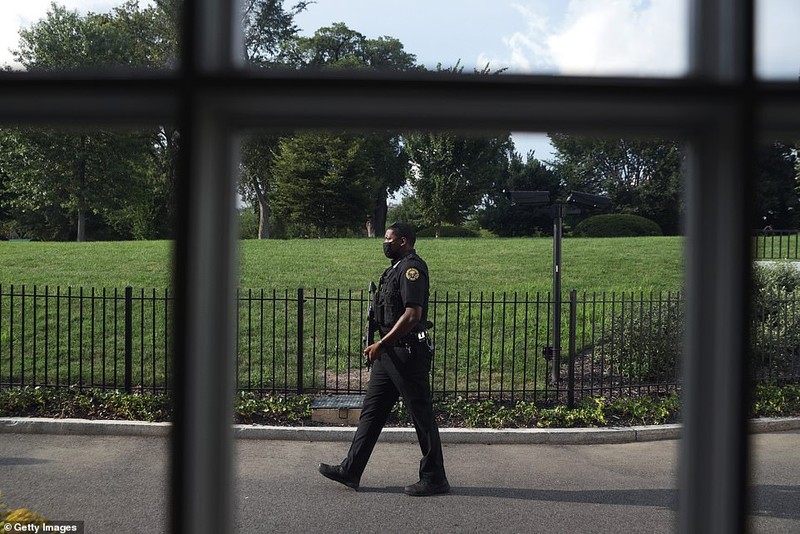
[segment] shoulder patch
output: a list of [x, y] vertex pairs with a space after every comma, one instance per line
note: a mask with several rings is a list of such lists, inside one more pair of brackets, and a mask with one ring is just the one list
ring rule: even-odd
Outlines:
[[416, 281], [419, 277], [419, 271], [415, 268], [410, 268], [406, 271], [405, 275], [408, 280], [412, 281]]

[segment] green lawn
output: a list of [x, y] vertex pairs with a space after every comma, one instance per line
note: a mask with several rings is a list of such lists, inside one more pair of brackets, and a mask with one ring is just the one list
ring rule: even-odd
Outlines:
[[[0, 242], [0, 284], [20, 285], [124, 288], [127, 284], [137, 288], [165, 288], [171, 285], [171, 242], [154, 242], [41, 243], [33, 242]], [[244, 288], [291, 291], [299, 287], [324, 289], [359, 290], [366, 287], [370, 279], [377, 280], [387, 263], [382, 254], [379, 240], [355, 239], [327, 239], [323, 240], [261, 241], [242, 241], [240, 286]], [[431, 267], [432, 292], [548, 292], [552, 284], [552, 239], [547, 238], [521, 239], [419, 239], [416, 249]], [[673, 291], [681, 288], [683, 273], [682, 239], [678, 237], [649, 237], [644, 238], [588, 239], [568, 238], [563, 241], [562, 285], [565, 292], [572, 288], [588, 292]]]
[[[133, 385], [162, 388], [170, 371], [167, 362], [169, 322], [165, 291], [170, 285], [170, 242], [68, 243], [2, 242], [0, 246], [0, 382], [77, 383], [84, 385], [121, 384], [124, 370], [124, 286], [134, 287], [131, 315]], [[378, 239], [328, 239], [330, 240], [242, 241], [237, 347], [237, 377], [240, 388], [290, 388], [297, 378], [297, 288], [305, 288], [303, 347], [305, 358], [303, 374], [306, 387], [342, 388], [360, 367], [367, 281], [377, 279], [387, 263]], [[433, 297], [429, 318], [433, 321], [438, 360], [433, 375], [435, 388], [491, 392], [527, 384], [545, 388], [546, 364], [541, 357], [542, 347], [551, 344], [549, 293], [552, 286], [552, 239], [421, 239], [416, 247], [431, 267]], [[577, 312], [580, 326], [601, 332], [613, 317], [631, 316], [633, 297], [648, 301], [650, 293], [673, 293], [682, 286], [682, 239], [673, 237], [609, 239], [565, 239], [563, 243], [563, 299], [572, 287], [589, 295], [605, 293], [617, 304], [583, 304]], [[562, 311], [562, 345], [567, 346], [567, 306]], [[619, 299], [629, 302], [625, 313]]]
[[[50, 383], [121, 387], [128, 354], [133, 387], [163, 388], [172, 372], [168, 354], [171, 319], [171, 244], [165, 242], [69, 243], [0, 242], [0, 383]], [[361, 387], [362, 338], [368, 281], [377, 279], [387, 263], [378, 239], [330, 239], [326, 240], [241, 241], [240, 293], [237, 320], [237, 387], [269, 391], [293, 390], [301, 374], [305, 388], [333, 390]], [[421, 239], [416, 247], [431, 267], [433, 297], [429, 311], [436, 350], [432, 378], [434, 390], [454, 395], [464, 392], [481, 393], [547, 391], [548, 363], [543, 356], [543, 348], [553, 345], [551, 289], [552, 279], [552, 239]], [[660, 339], [675, 350], [680, 340], [679, 296], [683, 275], [683, 240], [678, 237], [591, 239], [566, 238], [563, 243], [563, 300], [572, 288], [579, 290], [576, 318], [577, 354], [591, 348], [593, 356], [582, 360], [593, 376], [627, 382], [664, 352], [660, 346], [641, 340]], [[561, 350], [568, 346], [569, 305], [561, 309]], [[123, 297], [127, 285], [133, 286], [129, 315]], [[306, 289], [302, 305], [297, 302], [299, 287]], [[126, 351], [126, 330], [130, 335], [130, 351]], [[639, 349], [629, 349], [637, 339]]]

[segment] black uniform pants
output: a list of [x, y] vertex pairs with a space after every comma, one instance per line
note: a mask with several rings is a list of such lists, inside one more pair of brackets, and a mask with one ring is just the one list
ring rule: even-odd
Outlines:
[[400, 394], [413, 420], [422, 455], [419, 472], [420, 479], [440, 482], [446, 479], [438, 427], [434, 419], [429, 381], [431, 354], [425, 343], [414, 343], [410, 351], [404, 347], [394, 347], [387, 349], [373, 365], [358, 427], [346, 459], [342, 464], [345, 471], [352, 476], [360, 478], [389, 415]]

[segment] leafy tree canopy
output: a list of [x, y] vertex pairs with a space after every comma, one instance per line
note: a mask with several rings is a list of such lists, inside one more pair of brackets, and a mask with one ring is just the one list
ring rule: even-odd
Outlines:
[[[169, 220], [170, 204], [173, 200], [171, 182], [174, 176], [174, 150], [177, 146], [177, 135], [163, 126], [148, 131], [128, 132], [101, 130], [11, 128], [3, 130], [0, 138], [3, 148], [1, 189], [4, 207], [19, 229], [42, 239], [122, 238], [164, 236], [163, 227]], [[162, 67], [174, 59], [176, 31], [165, 32], [169, 18], [161, 7], [175, 7], [175, 0], [163, 0], [153, 7], [140, 8], [137, 2], [130, 1], [104, 14], [89, 13], [84, 16], [53, 3], [45, 18], [20, 31], [20, 46], [13, 54], [29, 72], [89, 68]]]
[[345, 134], [304, 133], [280, 139], [278, 152], [275, 157], [273, 170], [276, 186], [272, 197], [274, 210], [285, 219], [307, 230], [308, 234], [317, 237], [328, 237], [359, 229], [367, 219], [368, 209], [369, 162], [362, 137]]
[[756, 204], [754, 228], [763, 228], [769, 226], [775, 229], [795, 229], [800, 222], [800, 203], [797, 198], [800, 194], [797, 173], [795, 168], [798, 163], [797, 151], [795, 147], [778, 142], [759, 146], [757, 152], [758, 174], [756, 184]]
[[87, 68], [128, 67], [162, 67], [171, 59], [174, 49], [160, 32], [165, 28], [164, 13], [157, 7], [140, 8], [135, 0], [131, 0], [106, 14], [90, 13], [82, 17], [77, 11], [52, 3], [45, 18], [29, 27], [20, 30], [19, 48], [13, 52], [14, 57], [28, 70], [63, 70]]
[[617, 139], [561, 134], [550, 134], [550, 140], [556, 151], [554, 168], [564, 182], [565, 189], [605, 195], [611, 198], [614, 211], [639, 215], [657, 222], [665, 234], [678, 234], [683, 207], [681, 170], [683, 159], [679, 144], [673, 140], [651, 139]]
[[507, 175], [499, 177], [492, 185], [478, 214], [479, 225], [502, 237], [523, 236], [552, 233], [552, 217], [549, 212], [549, 208], [540, 208], [522, 205], [512, 206], [510, 200], [505, 196], [504, 191], [511, 190], [536, 191], [549, 191], [551, 199], [556, 200], [562, 196], [562, 189], [558, 174], [536, 159], [532, 150], [527, 154], [525, 162], [520, 154], [514, 151], [511, 156]]
[[293, 53], [295, 63], [306, 67], [345, 68], [351, 69], [366, 68], [398, 70], [412, 70], [418, 68], [416, 64], [416, 56], [405, 51], [403, 45], [398, 39], [386, 36], [370, 39], [359, 32], [351, 29], [342, 22], [318, 29], [312, 37], [305, 37], [297, 39]]
[[461, 224], [469, 211], [474, 209], [482, 200], [493, 183], [498, 180], [502, 181], [507, 172], [509, 157], [513, 146], [509, 132], [492, 136], [467, 136], [446, 132], [437, 133], [423, 132], [405, 136], [405, 145], [412, 167], [409, 179], [421, 213], [427, 225], [439, 227], [444, 223]]

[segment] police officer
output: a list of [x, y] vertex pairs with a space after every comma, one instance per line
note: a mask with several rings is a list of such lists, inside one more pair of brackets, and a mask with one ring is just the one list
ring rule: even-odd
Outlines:
[[428, 266], [414, 251], [416, 236], [413, 226], [403, 223], [394, 223], [387, 229], [383, 244], [384, 254], [393, 262], [381, 277], [375, 305], [376, 318], [381, 336], [380, 340], [364, 349], [364, 353], [373, 365], [358, 427], [346, 459], [339, 465], [320, 464], [319, 470], [322, 475], [357, 490], [363, 472], [380, 434], [393, 407], [401, 394], [412, 417], [422, 454], [418, 482], [404, 488], [407, 495], [424, 496], [450, 492], [450, 488], [445, 474], [440, 436], [433, 413], [429, 377], [432, 354], [430, 340], [426, 331], [431, 325], [427, 320], [429, 292]]

